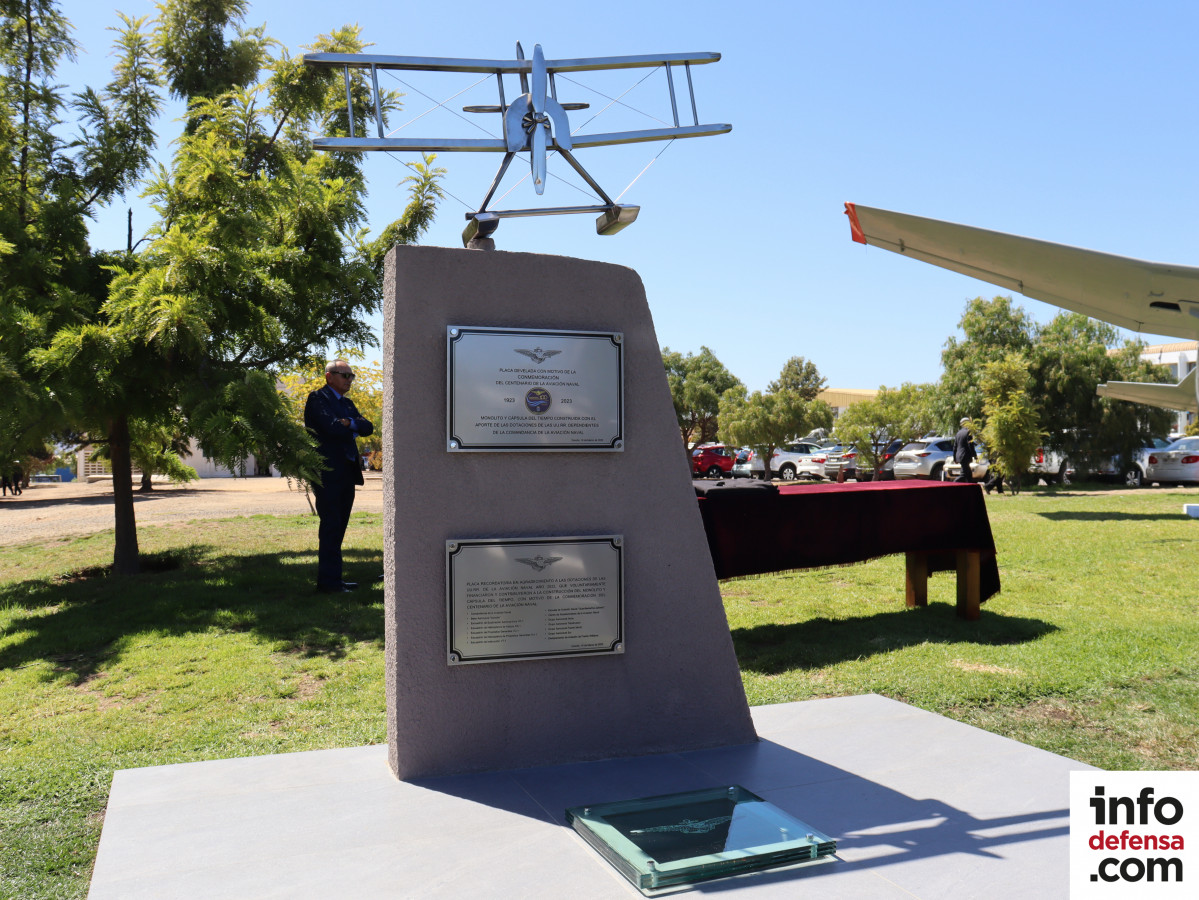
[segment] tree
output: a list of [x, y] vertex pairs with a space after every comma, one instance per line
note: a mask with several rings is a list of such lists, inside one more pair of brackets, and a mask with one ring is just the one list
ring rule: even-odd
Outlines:
[[730, 389], [745, 389], [741, 382], [731, 374], [708, 347], [702, 345], [699, 353], [683, 355], [663, 347], [662, 357], [684, 445], [689, 445], [694, 441], [700, 443], [713, 439], [719, 431], [719, 406], [721, 396]]
[[729, 389], [721, 398], [719, 406], [720, 434], [726, 443], [751, 446], [764, 463], [768, 475], [774, 449], [816, 428], [831, 428], [833, 420], [832, 409], [828, 404], [807, 395], [813, 383], [823, 382], [813, 365], [811, 371], [814, 377], [794, 388], [783, 387], [789, 369], [785, 367], [779, 380], [771, 383], [780, 389], [764, 392], [756, 391], [747, 396], [744, 387]]
[[942, 355], [943, 372], [934, 402], [935, 429], [943, 433], [953, 433], [962, 417], [981, 418], [984, 401], [981, 388], [982, 370], [987, 363], [997, 361], [1012, 352], [1030, 354], [1034, 339], [1035, 324], [1020, 306], [1013, 306], [1011, 297], [997, 296], [989, 300], [977, 297], [969, 301], [958, 326], [965, 336], [962, 341], [951, 335], [947, 340]]
[[[268, 59], [269, 40], [257, 32], [239, 32], [236, 40], [222, 42], [212, 36], [238, 23], [245, 8], [243, 0], [165, 0], [158, 35], [168, 81], [176, 92], [191, 91], [187, 124], [169, 167], [160, 167], [146, 189], [160, 219], [143, 251], [109, 256], [94, 283], [100, 303], [87, 313], [56, 324], [26, 356], [69, 419], [108, 442], [113, 471], [116, 530], [114, 572], [135, 573], [139, 566], [130, 477], [134, 440], [148, 429], [178, 427], [183, 435], [197, 439], [205, 455], [239, 473], [250, 456], [295, 476], [319, 478], [319, 457], [275, 388], [275, 372], [309, 361], [330, 346], [363, 346], [375, 341], [363, 317], [381, 305], [381, 260], [397, 234], [415, 236], [432, 218], [442, 173], [429, 156], [410, 178], [410, 222], [388, 228], [380, 239], [369, 241], [361, 228], [366, 187], [359, 153], [315, 153], [307, 136], [312, 131], [347, 134], [346, 92], [330, 72], [306, 67], [283, 51]], [[346, 27], [316, 40], [315, 51], [358, 53], [365, 46], [356, 27]], [[353, 86], [354, 115], [365, 122], [376, 112], [361, 78]], [[266, 61], [269, 77], [262, 83], [244, 83], [246, 70], [238, 61], [248, 55]], [[189, 41], [207, 48], [204, 54], [167, 53], [167, 44]], [[398, 98], [388, 94], [381, 105], [384, 117], [398, 106]]]
[[1023, 476], [1027, 473], [1030, 459], [1044, 437], [1040, 424], [1040, 414], [1029, 393], [1032, 382], [1029, 362], [1022, 354], [1012, 353], [999, 360], [983, 365], [981, 387], [984, 397], [984, 412], [986, 419], [981, 435], [986, 445], [990, 465], [1006, 478], [1012, 493], [1019, 493]]
[[[42, 445], [50, 434], [71, 430], [70, 412], [61, 396], [40, 376], [31, 354], [46, 346], [59, 329], [97, 318], [106, 295], [110, 255], [92, 251], [87, 244], [86, 218], [135, 184], [148, 167], [155, 136], [151, 126], [161, 103], [144, 20], [122, 17], [115, 44], [116, 62], [112, 80], [103, 90], [88, 89], [69, 98], [53, 78], [60, 61], [74, 58], [76, 46], [69, 36], [70, 25], [51, 0], [0, 0], [0, 391], [6, 399], [0, 407], [0, 459], [25, 447]], [[65, 139], [65, 117], [71, 117], [79, 130], [71, 140]]]
[[983, 418], [982, 376], [986, 366], [1016, 353], [1027, 361], [1031, 380], [1028, 390], [1040, 409], [1047, 445], [1065, 455], [1079, 472], [1095, 467], [1115, 454], [1128, 458], [1152, 436], [1168, 429], [1168, 413], [1151, 407], [1098, 397], [1095, 386], [1106, 381], [1169, 381], [1168, 372], [1140, 360], [1140, 342], [1121, 341], [1115, 328], [1077, 314], [1061, 313], [1045, 326], [1038, 326], [1008, 297], [996, 297], [988, 302], [979, 297], [969, 302], [959, 325], [966, 339], [949, 338], [942, 356], [944, 370], [937, 392], [936, 415], [939, 429], [950, 434], [961, 417]]
[[819, 394], [827, 386], [827, 380], [820, 375], [815, 364], [801, 356], [794, 356], [785, 363], [778, 379], [768, 383], [768, 392], [779, 393], [785, 391], [793, 391], [806, 400], [815, 400]]
[[872, 469], [877, 476], [883, 461], [878, 450], [893, 440], [912, 441], [934, 427], [932, 408], [933, 385], [905, 383], [898, 388], [880, 387], [878, 394], [872, 399], [852, 404], [836, 421], [836, 433], [843, 443], [855, 447], [858, 453], [858, 469]]
[[1096, 470], [1114, 455], [1127, 461], [1154, 436], [1168, 432], [1171, 416], [1167, 410], [1097, 396], [1095, 385], [1109, 381], [1170, 382], [1167, 369], [1147, 363], [1140, 358], [1141, 342], [1121, 341], [1115, 327], [1074, 313], [1062, 313], [1038, 331], [1029, 366], [1042, 408], [1046, 411], [1047, 445], [1064, 454], [1079, 473]]

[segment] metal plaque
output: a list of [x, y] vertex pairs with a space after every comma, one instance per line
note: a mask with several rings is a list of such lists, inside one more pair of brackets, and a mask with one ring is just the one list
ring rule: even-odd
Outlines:
[[446, 542], [448, 661], [449, 665], [623, 653], [623, 541], [619, 535], [577, 537], [459, 540]]
[[447, 449], [451, 451], [619, 451], [623, 449], [623, 334], [614, 332], [585, 332], [452, 326], [447, 331]]

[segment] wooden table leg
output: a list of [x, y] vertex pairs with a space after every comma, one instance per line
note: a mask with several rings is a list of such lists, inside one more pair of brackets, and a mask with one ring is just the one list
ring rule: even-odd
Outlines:
[[928, 588], [928, 562], [926, 554], [919, 552], [906, 552], [905, 584], [906, 604], [908, 608], [927, 606]]
[[956, 610], [959, 617], [972, 621], [980, 618], [980, 601], [981, 597], [980, 584], [981, 552], [977, 550], [958, 550], [956, 554], [957, 584], [957, 597]]

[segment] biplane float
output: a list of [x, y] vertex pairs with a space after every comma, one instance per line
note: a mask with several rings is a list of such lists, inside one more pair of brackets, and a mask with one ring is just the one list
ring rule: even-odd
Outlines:
[[[1156, 263], [911, 215], [845, 203], [853, 240], [895, 252], [1018, 292], [1026, 296], [1130, 330], [1199, 340], [1199, 268]], [[1098, 385], [1097, 392], [1103, 396], [1174, 410], [1199, 411], [1199, 382], [1193, 369], [1177, 385], [1117, 382]]]
[[[314, 138], [313, 147], [327, 151], [503, 152], [504, 157], [480, 208], [465, 215], [469, 223], [463, 233], [463, 244], [491, 235], [503, 218], [597, 212], [597, 234], [614, 234], [635, 221], [640, 208], [613, 201], [576, 159], [575, 151], [599, 146], [700, 137], [729, 133], [731, 124], [699, 124], [690, 67], [719, 61], [719, 53], [695, 53], [546, 60], [539, 44], [535, 46], [532, 59], [526, 59], [518, 42], [515, 60], [408, 57], [364, 54], [307, 53], [302, 60], [310, 66], [341, 68], [345, 78], [350, 136]], [[498, 91], [498, 105], [463, 107], [464, 112], [500, 114], [503, 137], [492, 139], [439, 139], [387, 137], [384, 133], [377, 71], [387, 69], [495, 74]], [[664, 67], [674, 122], [672, 127], [593, 134], [572, 134], [567, 112], [587, 108], [587, 103], [558, 102], [556, 73], [659, 67]], [[538, 196], [544, 192], [548, 154], [551, 150], [561, 155], [603, 201], [600, 205], [489, 211], [488, 205], [516, 154], [529, 152], [532, 181]], [[351, 96], [351, 70], [369, 69], [377, 135], [355, 134]], [[674, 71], [681, 68], [685, 77], [693, 125], [681, 124]], [[521, 94], [509, 102], [504, 91], [504, 75], [518, 76]]]

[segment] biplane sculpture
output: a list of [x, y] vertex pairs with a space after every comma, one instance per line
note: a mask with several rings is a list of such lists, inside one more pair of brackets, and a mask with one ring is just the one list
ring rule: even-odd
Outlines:
[[[845, 211], [850, 220], [852, 239], [955, 271], [1066, 309], [1133, 331], [1199, 340], [1199, 268], [1149, 262], [958, 224], [846, 203]], [[1193, 369], [1177, 385], [1117, 382], [1098, 385], [1097, 392], [1103, 396], [1174, 410], [1199, 411], [1199, 382]]]
[[[307, 65], [343, 69], [349, 117], [349, 137], [319, 137], [312, 142], [316, 149], [331, 151], [501, 152], [504, 156], [497, 173], [478, 210], [466, 214], [468, 222], [462, 242], [491, 235], [503, 218], [597, 212], [597, 234], [614, 234], [635, 221], [640, 207], [615, 203], [576, 159], [574, 151], [599, 146], [708, 136], [730, 132], [731, 124], [699, 124], [690, 67], [719, 61], [719, 53], [695, 53], [546, 60], [539, 44], [535, 46], [532, 60], [526, 58], [518, 42], [515, 60], [406, 57], [364, 54], [308, 53], [302, 59]], [[495, 139], [439, 139], [387, 137], [384, 133], [377, 71], [386, 69], [495, 74], [499, 100], [497, 105], [463, 107], [464, 112], [500, 114], [503, 136]], [[556, 73], [656, 67], [664, 67], [674, 122], [672, 127], [593, 134], [571, 134], [567, 112], [587, 108], [587, 103], [560, 103], [557, 98]], [[490, 211], [487, 207], [516, 154], [529, 152], [532, 180], [538, 196], [544, 192], [549, 151], [559, 153], [604, 202], [597, 205]], [[368, 69], [378, 136], [356, 135], [351, 98], [351, 73], [355, 69]], [[681, 67], [685, 73], [693, 124], [680, 124], [673, 69]], [[504, 89], [504, 75], [518, 76], [521, 94], [508, 103]]]

